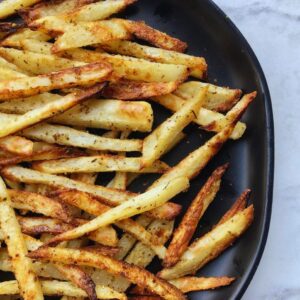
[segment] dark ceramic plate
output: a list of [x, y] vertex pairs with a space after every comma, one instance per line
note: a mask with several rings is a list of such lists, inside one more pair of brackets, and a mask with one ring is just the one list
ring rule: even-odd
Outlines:
[[[243, 118], [248, 127], [243, 138], [235, 142], [229, 141], [221, 151], [192, 183], [189, 191], [177, 197], [177, 201], [187, 206], [214, 168], [226, 162], [230, 162], [230, 167], [224, 178], [221, 189], [216, 199], [208, 210], [199, 226], [196, 237], [208, 231], [219, 219], [244, 189], [249, 187], [252, 191], [251, 200], [255, 208], [255, 219], [253, 224], [243, 237], [217, 259], [209, 264], [198, 273], [203, 276], [234, 276], [238, 279], [230, 286], [212, 291], [190, 293], [189, 298], [194, 300], [199, 299], [211, 300], [240, 299], [252, 278], [259, 263], [266, 241], [271, 213], [273, 181], [274, 153], [273, 121], [270, 96], [265, 78], [258, 61], [247, 42], [238, 30], [225, 14], [212, 2], [208, 0], [140, 0], [135, 4], [127, 9], [123, 16], [133, 19], [144, 20], [154, 27], [166, 32], [187, 42], [189, 46], [188, 53], [206, 57], [209, 66], [208, 81], [220, 85], [241, 88], [245, 92], [258, 90], [258, 96]], [[165, 157], [166, 161], [172, 165], [205, 142], [211, 135], [200, 130], [195, 126], [191, 126], [186, 129], [187, 139]], [[161, 107], [153, 105], [155, 112], [155, 126], [169, 116], [169, 112]], [[132, 186], [132, 190], [140, 191], [145, 189], [145, 180], [148, 184], [155, 178], [150, 176], [136, 181]], [[155, 271], [159, 269], [160, 265], [156, 259], [150, 267]]]

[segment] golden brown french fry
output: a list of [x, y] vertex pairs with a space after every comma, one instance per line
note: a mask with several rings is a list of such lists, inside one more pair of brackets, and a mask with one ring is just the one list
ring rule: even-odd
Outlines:
[[21, 13], [22, 17], [24, 18], [27, 23], [29, 23], [36, 19], [42, 18], [48, 16], [64, 14], [69, 13], [81, 7], [81, 6], [89, 4], [98, 1], [96, 0], [66, 0], [64, 1], [43, 1], [37, 4], [32, 7], [27, 9], [22, 12]]
[[85, 86], [94, 84], [105, 81], [112, 70], [108, 64], [98, 63], [94, 63], [78, 67], [76, 67], [34, 77], [21, 78], [5, 81], [0, 81], [0, 100], [9, 100], [20, 97], [25, 97], [35, 95], [42, 92], [46, 92], [55, 89], [78, 86]]
[[160, 48], [171, 50], [179, 52], [183, 52], [187, 47], [186, 43], [176, 38], [170, 36], [145, 24], [146, 23], [142, 21], [138, 21], [122, 20], [122, 21], [129, 31], [133, 34], [138, 38], [146, 41]]
[[97, 44], [101, 44], [118, 39], [128, 39], [132, 36], [123, 24], [123, 22], [118, 19], [114, 19], [90, 22], [85, 22], [73, 23], [72, 21], [68, 21], [63, 18], [55, 16], [49, 16], [33, 21], [30, 25], [31, 28], [37, 28], [42, 31], [46, 31], [48, 33], [63, 33], [56, 40], [52, 48], [52, 52], [56, 53], [64, 50]]
[[[100, 203], [89, 195], [88, 194], [76, 191], [62, 191], [58, 193], [59, 199], [69, 204], [79, 208], [84, 211], [92, 215], [98, 216], [110, 210], [111, 208], [107, 206]], [[148, 246], [161, 258], [163, 258], [166, 250], [159, 242], [156, 237], [148, 233], [144, 228], [136, 222], [130, 219], [125, 219], [115, 223], [116, 226], [130, 234], [134, 237]]]
[[185, 251], [194, 234], [198, 224], [201, 218], [205, 212], [208, 207], [215, 197], [220, 187], [222, 177], [228, 166], [227, 164], [216, 169], [208, 179], [204, 185], [194, 199], [188, 208], [179, 225], [174, 232], [173, 237], [170, 243], [165, 256], [163, 263], [163, 267], [170, 267], [176, 264], [179, 260], [181, 256]]
[[150, 210], [160, 206], [188, 187], [189, 183], [186, 177], [177, 177], [165, 184], [161, 184], [150, 190], [144, 193], [132, 198], [113, 208], [83, 225], [54, 237], [48, 244], [55, 244], [62, 241], [75, 239], [89, 232], [104, 226], [109, 225], [115, 222], [129, 218], [133, 216]]
[[174, 94], [184, 99], [188, 100], [196, 94], [200, 92], [202, 88], [207, 88], [207, 100], [204, 106], [205, 108], [210, 110], [222, 112], [230, 110], [236, 103], [239, 99], [243, 92], [239, 89], [232, 89], [224, 87], [220, 87], [212, 84], [195, 81], [189, 81], [189, 82], [182, 83], [174, 93]]
[[176, 203], [170, 202], [168, 202], [166, 203], [158, 209], [153, 210], [146, 212], [147, 216], [148, 216], [154, 219], [165, 220], [166, 220], [170, 221], [175, 219], [180, 213], [182, 209], [182, 206]]
[[27, 156], [32, 155], [33, 151], [33, 142], [29, 140], [19, 136], [6, 136], [8, 137], [1, 138], [0, 141], [0, 149], [9, 152], [13, 154]]
[[220, 224], [189, 246], [177, 264], [170, 268], [166, 268], [159, 272], [160, 277], [168, 280], [171, 279], [176, 279], [188, 274], [192, 274], [198, 270], [211, 260], [215, 258], [227, 248], [249, 227], [252, 222], [254, 213], [253, 204], [247, 208], [239, 212], [222, 224]]
[[109, 98], [125, 100], [132, 99], [138, 99], [149, 98], [157, 96], [164, 95], [171, 93], [177, 88], [179, 82], [172, 82], [174, 81], [168, 82], [143, 82], [124, 80], [122, 80], [115, 83], [112, 83], [108, 86], [103, 89], [102, 94], [104, 97]]
[[8, 250], [9, 255], [12, 259], [12, 267], [19, 286], [21, 295], [25, 300], [36, 299], [38, 300], [43, 298], [41, 287], [36, 275], [33, 270], [31, 259], [27, 257], [28, 250], [22, 235], [20, 226], [18, 222], [14, 211], [10, 204], [10, 198], [8, 194], [4, 183], [0, 177], [0, 226], [2, 234]]
[[[22, 135], [29, 138], [33, 139], [40, 140], [50, 143], [54, 143], [62, 145], [91, 149], [91, 150], [118, 151], [130, 152], [131, 151], [141, 151], [142, 147], [142, 140], [132, 139], [117, 139], [104, 137], [88, 133], [84, 131], [75, 129], [69, 127], [57, 125], [52, 125], [47, 123], [43, 123], [29, 128], [22, 131]], [[1, 139], [0, 141], [0, 149], [1, 147]]]
[[67, 207], [60, 202], [54, 199], [46, 197], [36, 193], [25, 191], [20, 191], [11, 189], [13, 190], [8, 190], [8, 193], [11, 199], [11, 204], [13, 208], [20, 209], [30, 210], [30, 211], [61, 220], [68, 223], [72, 221], [72, 218], [69, 211], [68, 211]]
[[168, 165], [161, 161], [156, 161], [152, 163], [149, 167], [143, 167], [143, 161], [138, 157], [126, 157], [118, 155], [114, 155], [102, 154], [103, 155], [91, 156], [83, 156], [76, 158], [69, 158], [56, 160], [37, 162], [32, 164], [34, 169], [45, 173], [56, 174], [66, 173], [89, 172], [111, 172], [115, 171], [143, 173], [163, 173], [169, 169]]
[[23, 115], [16, 115], [10, 114], [0, 113], [0, 119], [2, 119], [4, 123], [0, 130], [0, 137], [4, 137], [15, 132], [40, 122], [45, 119], [69, 109], [77, 104], [99, 92], [103, 88], [103, 84], [102, 84], [83, 90], [79, 90], [78, 92], [72, 93], [60, 98], [59, 99], [48, 104], [43, 105], [33, 110], [28, 112]]
[[88, 251], [72, 249], [68, 249], [45, 247], [43, 247], [29, 254], [31, 258], [44, 260], [57, 261], [63, 261], [67, 263], [73, 263], [75, 262], [80, 265], [85, 265], [107, 270], [114, 275], [120, 275], [125, 277], [134, 283], [140, 286], [144, 286], [151, 291], [156, 293], [164, 299], [168, 300], [185, 299], [185, 298], [179, 290], [171, 285], [167, 282], [155, 276], [151, 273], [145, 270], [118, 260], [113, 259], [107, 256], [102, 255], [99, 253], [92, 253]]
[[3, 176], [15, 181], [19, 181], [27, 183], [36, 183], [41, 184], [68, 189], [74, 189], [79, 191], [86, 192], [101, 200], [102, 201], [106, 202], [110, 205], [116, 205], [120, 203], [120, 201], [125, 201], [137, 194], [126, 191], [121, 191], [104, 187], [99, 185], [95, 185], [87, 184], [67, 178], [66, 177], [48, 174], [25, 168], [18, 166], [9, 166], [2, 169]]
[[24, 78], [27, 76], [25, 72], [22, 73], [22, 70], [21, 70], [16, 66], [5, 60], [4, 58], [0, 57], [0, 72], [1, 70], [0, 76], [0, 80], [5, 80], [19, 78]]
[[0, 19], [5, 18], [11, 15], [16, 13], [19, 9], [27, 7], [32, 5], [40, 1], [41, 0], [16, 0], [12, 1], [8, 0], [3, 0], [5, 1], [1, 1], [0, 6]]
[[83, 66], [87, 63], [74, 61], [67, 59], [51, 55], [42, 54], [24, 50], [19, 50], [11, 48], [6, 48], [0, 47], [0, 55], [4, 58], [11, 63], [15, 65], [23, 71], [35, 75], [39, 75], [59, 71], [63, 69]]
[[142, 161], [142, 165], [146, 167], [150, 165], [155, 161], [161, 157], [165, 150], [173, 141], [173, 137], [178, 135], [195, 117], [196, 113], [204, 103], [206, 99], [206, 91], [205, 89], [193, 98], [185, 103], [178, 111], [162, 123], [144, 139], [142, 152], [143, 156]]
[[[233, 277], [199, 277], [185, 276], [187, 277], [183, 277], [169, 281], [171, 284], [175, 286], [184, 293], [187, 293], [193, 291], [201, 291], [214, 289], [225, 286], [229, 285], [236, 279]], [[131, 292], [132, 294], [141, 295], [147, 295], [152, 296], [149, 292], [142, 289], [138, 287], [135, 287]]]
[[148, 46], [139, 44], [134, 42], [122, 40], [116, 40], [118, 41], [113, 41], [101, 46], [101, 47], [109, 52], [117, 53], [123, 55], [131, 56], [148, 60], [161, 63], [181, 64], [187, 66], [191, 71], [191, 75], [197, 78], [202, 79], [206, 77], [207, 67], [206, 60], [202, 57], [198, 57], [163, 49]]
[[166, 82], [175, 81], [180, 82], [185, 80], [188, 76], [189, 72], [186, 66], [175, 64], [167, 64], [151, 62], [146, 60], [132, 57], [117, 55], [112, 55], [105, 53], [81, 49], [74, 49], [62, 55], [64, 55], [77, 61], [89, 62], [96, 62], [98, 61], [110, 63], [113, 67], [114, 73], [121, 78], [125, 78], [129, 80], [143, 81], [148, 82]]
[[[75, 297], [87, 297], [87, 293], [82, 289], [76, 287], [72, 284], [68, 282], [52, 280], [41, 280], [42, 290], [45, 295], [52, 296], [63, 295]], [[114, 290], [108, 287], [98, 285], [95, 287], [96, 293], [98, 299], [118, 299], [125, 300], [127, 299], [125, 295]], [[18, 286], [17, 281], [14, 280], [10, 281], [5, 281], [0, 283], [0, 295], [12, 295], [20, 293]]]

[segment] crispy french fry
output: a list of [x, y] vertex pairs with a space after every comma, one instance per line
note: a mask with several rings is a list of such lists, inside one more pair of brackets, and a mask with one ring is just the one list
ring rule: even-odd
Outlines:
[[43, 296], [40, 284], [33, 270], [31, 260], [27, 256], [28, 251], [24, 240], [22, 235], [20, 226], [17, 220], [15, 213], [13, 209], [10, 205], [10, 198], [6, 190], [4, 182], [0, 178], [0, 196], [1, 200], [0, 205], [0, 223], [1, 231], [7, 247], [9, 255], [12, 259], [12, 267], [19, 286], [21, 295], [25, 300], [36, 299], [43, 299]]
[[[98, 216], [110, 210], [110, 207], [104, 205], [100, 203], [89, 195], [85, 193], [74, 191], [63, 191], [58, 194], [59, 199], [71, 205], [75, 206], [88, 213], [93, 215]], [[148, 246], [161, 258], [163, 258], [166, 250], [159, 242], [156, 237], [148, 233], [144, 228], [136, 222], [130, 219], [125, 219], [127, 220], [122, 220], [115, 223], [116, 226], [130, 234], [134, 237]]]
[[107, 202], [112, 205], [116, 205], [120, 203], [120, 201], [125, 201], [132, 197], [136, 195], [136, 194], [126, 191], [121, 191], [104, 187], [99, 185], [95, 185], [87, 184], [67, 178], [66, 177], [47, 174], [33, 170], [17, 166], [9, 166], [2, 169], [3, 176], [15, 181], [19, 181], [28, 183], [32, 183], [45, 184], [50, 186], [63, 188], [70, 189], [74, 189], [79, 191], [86, 192], [103, 201]]
[[27, 23], [31, 23], [33, 20], [49, 16], [64, 14], [69, 13], [81, 7], [81, 6], [89, 4], [98, 1], [96, 0], [67, 0], [63, 1], [43, 1], [39, 3], [34, 6], [23, 11], [21, 15], [25, 20]]
[[[168, 281], [175, 286], [184, 293], [187, 293], [193, 291], [201, 291], [214, 289], [225, 286], [229, 285], [236, 279], [233, 277], [199, 277], [185, 276], [187, 277], [183, 277], [176, 279]], [[142, 289], [138, 287], [135, 287], [131, 292], [132, 294], [143, 295], [147, 295], [151, 296], [149, 292]]]
[[61, 220], [68, 223], [72, 221], [72, 218], [68, 210], [65, 205], [58, 201], [54, 199], [43, 196], [39, 194], [26, 191], [8, 190], [8, 193], [11, 199], [11, 204], [13, 208], [20, 209], [30, 210], [30, 211]]
[[103, 89], [102, 94], [104, 97], [124, 100], [133, 99], [138, 99], [149, 98], [162, 95], [168, 94], [174, 91], [179, 84], [176, 82], [149, 82], [151, 83], [124, 80], [122, 81], [118, 81], [117, 83], [113, 83]]
[[30, 6], [40, 1], [41, 0], [16, 0], [12, 1], [8, 0], [5, 0], [0, 3], [0, 19], [5, 18], [11, 15], [16, 13], [17, 10]]
[[56, 53], [64, 50], [86, 46], [96, 44], [101, 44], [118, 39], [129, 39], [131, 35], [121, 21], [117, 19], [104, 20], [100, 21], [88, 22], [72, 23], [72, 21], [67, 21], [62, 18], [54, 16], [49, 16], [33, 21], [30, 25], [31, 28], [37, 28], [40, 30], [52, 33], [63, 33], [56, 40], [52, 48], [52, 52]]
[[145, 270], [118, 260], [113, 259], [107, 256], [102, 255], [99, 253], [92, 253], [88, 251], [71, 249], [67, 249], [46, 247], [43, 247], [30, 253], [29, 256], [36, 259], [56, 261], [64, 261], [67, 263], [73, 263], [75, 262], [80, 265], [85, 265], [107, 270], [114, 275], [120, 275], [124, 276], [132, 282], [141, 286], [144, 286], [151, 291], [156, 293], [166, 300], [185, 299], [185, 298], [179, 290], [165, 281], [160, 279], [149, 272]]
[[205, 108], [210, 110], [222, 112], [230, 110], [239, 99], [242, 93], [241, 89], [232, 89], [221, 87], [211, 84], [194, 81], [189, 81], [189, 82], [182, 83], [174, 93], [174, 94], [182, 98], [187, 100], [192, 97], [196, 94], [200, 92], [202, 89], [207, 87], [207, 100], [204, 106]]
[[215, 170], [206, 182], [188, 208], [179, 225], [175, 231], [172, 239], [167, 250], [163, 263], [163, 267], [170, 267], [176, 264], [179, 260], [181, 256], [185, 251], [194, 234], [198, 224], [201, 218], [205, 212], [208, 207], [215, 197], [220, 187], [222, 176], [229, 165], [223, 165]]
[[117, 53], [123, 55], [131, 56], [148, 60], [161, 63], [181, 64], [187, 66], [191, 71], [191, 75], [197, 78], [203, 79], [206, 75], [207, 69], [207, 65], [205, 59], [202, 57], [198, 57], [163, 49], [143, 45], [129, 41], [117, 40], [118, 41], [113, 41], [101, 46], [101, 47], [109, 52]]
[[88, 184], [95, 184], [97, 178], [97, 174], [95, 173], [73, 173], [75, 174], [71, 174], [70, 178], [74, 180], [75, 180]]
[[[83, 290], [74, 286], [74, 285], [68, 282], [52, 280], [51, 281], [43, 280], [41, 282], [43, 294], [51, 296], [64, 295], [74, 297], [87, 297], [87, 293]], [[127, 299], [125, 295], [121, 293], [117, 292], [107, 287], [99, 285], [95, 287], [96, 293], [98, 299], [118, 299], [125, 300]], [[9, 295], [20, 294], [18, 286], [17, 281], [13, 280], [12, 281], [0, 282], [0, 295]]]
[[13, 33], [18, 30], [18, 29], [22, 27], [22, 26], [23, 25], [10, 22], [0, 22], [0, 38], [1, 40], [8, 35]]
[[[204, 130], [216, 132], [220, 132], [228, 122], [227, 121], [227, 115], [231, 112], [228, 112], [225, 116], [220, 113], [206, 109], [206, 108], [202, 107], [197, 114], [197, 118], [195, 118], [194, 122], [202, 127]], [[185, 100], [175, 95], [172, 94], [168, 95], [161, 96], [155, 97], [151, 99], [172, 111], [177, 111], [185, 104]], [[231, 139], [238, 139], [242, 136], [246, 129], [246, 125], [242, 122], [238, 122], [235, 127], [231, 135]]]
[[159, 272], [159, 277], [166, 279], [176, 279], [188, 274], [192, 274], [198, 270], [211, 260], [215, 258], [231, 245], [250, 225], [252, 223], [254, 210], [252, 205], [247, 208], [237, 213], [232, 217], [223, 223], [217, 226], [192, 244], [190, 245], [177, 264], [170, 268], [166, 268]]
[[105, 81], [111, 72], [111, 68], [108, 64], [98, 63], [94, 63], [78, 67], [76, 67], [34, 77], [20, 78], [14, 80], [0, 81], [0, 100], [9, 100], [20, 97], [25, 97], [35, 95], [42, 92], [46, 92], [50, 90], [69, 87], [93, 85], [93, 84]]
[[179, 134], [195, 117], [195, 112], [199, 111], [200, 107], [202, 106], [206, 99], [206, 90], [201, 91], [203, 92], [186, 102], [184, 106], [169, 118], [161, 124], [150, 134], [144, 139], [142, 152], [143, 156], [142, 161], [142, 165], [146, 167], [151, 165], [155, 161], [161, 157], [165, 150], [172, 143], [173, 137]]
[[103, 84], [101, 84], [78, 92], [72, 93], [60, 98], [59, 99], [48, 104], [43, 105], [33, 110], [28, 112], [23, 115], [16, 115], [10, 114], [0, 113], [0, 117], [4, 122], [4, 123], [0, 130], [0, 137], [4, 137], [15, 132], [35, 124], [45, 119], [69, 109], [77, 104], [99, 92], [103, 88]]
[[34, 75], [39, 75], [59, 71], [63, 69], [83, 66], [87, 63], [74, 61], [52, 55], [47, 55], [24, 50], [19, 50], [11, 48], [0, 48], [0, 55], [8, 61], [14, 64], [23, 71], [27, 72]]
[[187, 44], [176, 38], [174, 38], [166, 34], [147, 25], [142, 21], [138, 21], [122, 20], [128, 30], [138, 38], [144, 40], [157, 47], [169, 50], [180, 52], [184, 52], [187, 46]]
[[92, 62], [101, 61], [109, 63], [113, 66], [114, 72], [117, 76], [131, 80], [143, 81], [148, 82], [165, 82], [176, 81], [180, 82], [186, 79], [189, 73], [189, 72], [186, 66], [175, 64], [167, 64], [151, 62], [143, 59], [139, 59], [131, 57], [118, 55], [111, 55], [106, 53], [102, 53], [88, 50], [78, 49], [73, 49], [72, 51], [68, 51], [65, 55], [66, 57], [71, 58], [77, 61]]
[[227, 141], [231, 134], [236, 124], [239, 120], [250, 104], [256, 96], [256, 92], [254, 92], [244, 96], [235, 106], [230, 112], [227, 117], [227, 125], [224, 129], [207, 141], [204, 145], [200, 147], [196, 150], [192, 152], [174, 167], [161, 176], [151, 187], [159, 185], [163, 182], [169, 181], [171, 178], [175, 178], [179, 176], [185, 176], [191, 179], [195, 177], [203, 168], [208, 162], [221, 148], [223, 144]]
[[129, 218], [135, 215], [140, 214], [147, 211], [160, 206], [169, 200], [173, 197], [187, 188], [189, 184], [187, 178], [183, 177], [177, 177], [170, 181], [165, 184], [159, 185], [157, 187], [135, 197], [113, 208], [99, 216], [87, 223], [74, 229], [58, 235], [51, 240], [48, 244], [54, 244], [62, 241], [74, 239], [79, 237], [89, 232], [99, 228], [113, 223], [122, 220]]
[[29, 140], [19, 136], [6, 136], [8, 137], [1, 138], [0, 141], [0, 149], [9, 152], [13, 154], [27, 156], [32, 155], [33, 151], [33, 142]]
[[[142, 140], [132, 139], [116, 139], [104, 137], [92, 134], [79, 130], [64, 126], [47, 124], [48, 123], [43, 123], [24, 130], [22, 131], [22, 135], [29, 138], [33, 139], [40, 140], [50, 143], [85, 148], [93, 150], [116, 151], [141, 151], [142, 147]], [[1, 147], [1, 139], [0, 141], [0, 149]]]
[[180, 213], [182, 209], [182, 206], [176, 203], [170, 202], [168, 202], [161, 206], [160, 209], [148, 211], [146, 214], [154, 219], [166, 220], [170, 221], [175, 219]]
[[130, 172], [153, 173], [163, 173], [169, 169], [168, 165], [160, 161], [156, 161], [152, 163], [149, 167], [143, 167], [143, 163], [141, 159], [137, 157], [126, 157], [118, 155], [114, 155], [102, 154], [103, 155], [91, 156], [84, 156], [76, 158], [71, 158], [48, 161], [40, 162], [33, 163], [33, 168], [42, 172], [53, 174], [67, 173], [88, 172], [111, 172], [115, 171]]

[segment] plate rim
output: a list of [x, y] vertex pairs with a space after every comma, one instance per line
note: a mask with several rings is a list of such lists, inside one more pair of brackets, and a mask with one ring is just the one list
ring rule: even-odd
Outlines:
[[259, 74], [259, 84], [263, 93], [266, 121], [266, 133], [267, 149], [266, 158], [267, 160], [266, 165], [267, 169], [266, 176], [266, 204], [264, 208], [264, 218], [262, 226], [262, 233], [251, 263], [240, 280], [239, 287], [231, 297], [231, 299], [241, 299], [248, 287], [258, 267], [265, 249], [266, 244], [269, 232], [272, 212], [274, 178], [275, 161], [274, 163], [275, 149], [274, 122], [272, 104], [270, 92], [264, 72], [258, 59], [254, 51], [245, 37], [227, 14], [212, 0], [196, 0], [205, 2], [205, 5], [211, 6], [213, 10], [223, 18], [225, 23], [231, 30], [239, 42], [243, 44], [253, 63]]

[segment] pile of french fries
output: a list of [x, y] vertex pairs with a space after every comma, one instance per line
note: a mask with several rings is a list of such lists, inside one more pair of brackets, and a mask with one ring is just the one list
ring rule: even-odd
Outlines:
[[[194, 236], [198, 225], [209, 206], [216, 197], [228, 164], [218, 167], [207, 180], [181, 218], [181, 204], [171, 202], [176, 195], [182, 202], [191, 182], [220, 150], [229, 139], [236, 140], [243, 136], [247, 126], [239, 120], [256, 96], [256, 92], [243, 95], [241, 90], [218, 86], [205, 82], [208, 67], [204, 58], [184, 54], [187, 44], [142, 22], [118, 18], [116, 14], [136, 0], [66, 0], [54, 1], [22, 0], [5, 0], [0, 3], [0, 18], [4, 19], [17, 12], [22, 18], [25, 24], [0, 23], [0, 174], [0, 271], [13, 272], [15, 280], [0, 282], [0, 299], [40, 300], [47, 296], [62, 296], [61, 300], [102, 299], [185, 299], [188, 292], [207, 290], [229, 285], [235, 277], [196, 277], [196, 272], [217, 257], [247, 230], [252, 222], [254, 212], [253, 205], [247, 205], [250, 190], [246, 190], [215, 226], [203, 236]], [[185, 139], [184, 129], [194, 122], [202, 130], [213, 132], [212, 137], [172, 167], [164, 162], [164, 155]], [[130, 184], [145, 173], [161, 174], [159, 178], [142, 193], [130, 192]], [[158, 103], [170, 111], [170, 116], [154, 129], [152, 102]], [[162, 268], [156, 275], [146, 269], [156, 256], [160, 259]], [[105, 185], [102, 173], [112, 173], [112, 179]], [[134, 132], [144, 133], [140, 139], [129, 137]], [[181, 220], [176, 230], [173, 225], [177, 216]]]

